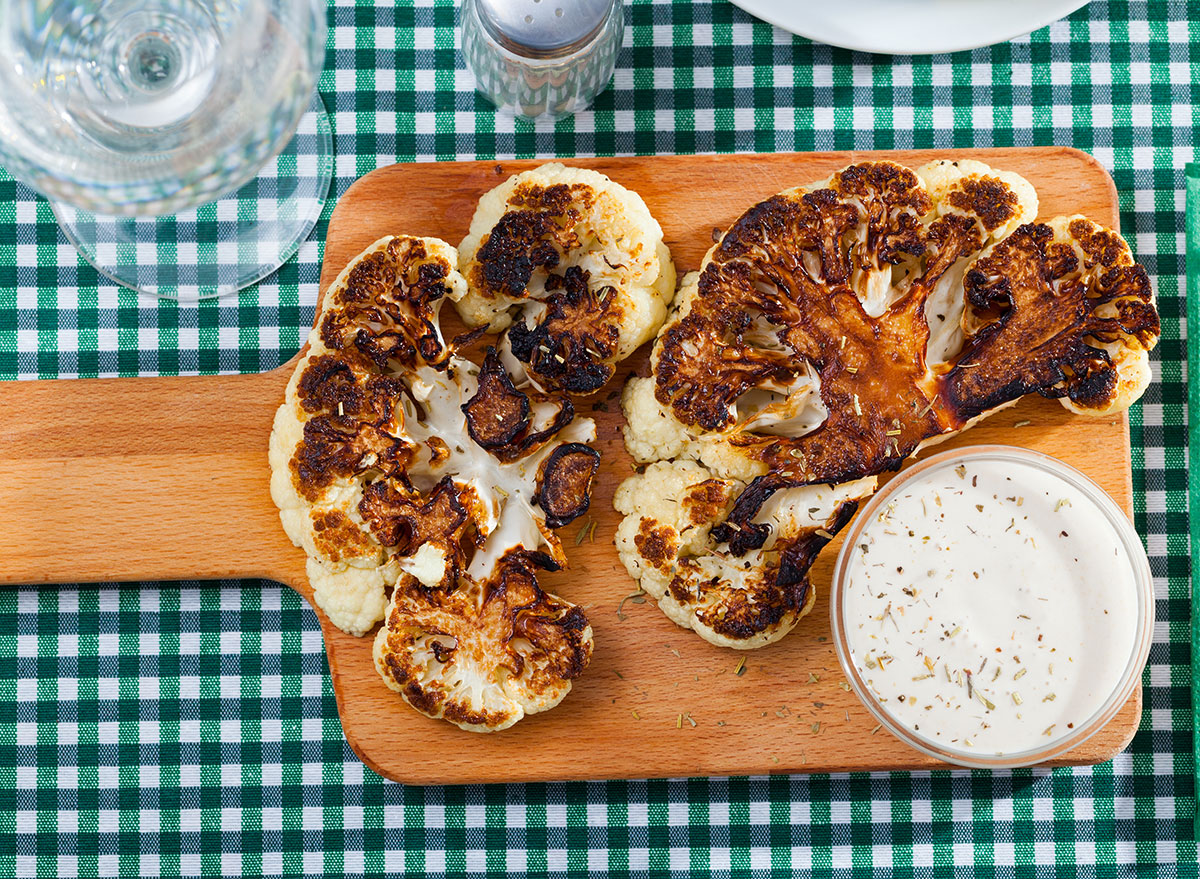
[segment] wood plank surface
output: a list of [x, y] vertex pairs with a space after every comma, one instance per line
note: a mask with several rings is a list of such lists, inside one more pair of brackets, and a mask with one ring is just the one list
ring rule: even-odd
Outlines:
[[[611, 505], [613, 490], [629, 471], [615, 396], [629, 372], [647, 372], [645, 349], [623, 366], [611, 386], [579, 408], [596, 419], [603, 460], [590, 514], [563, 531], [572, 567], [543, 581], [547, 587], [586, 607], [597, 642], [592, 665], [560, 707], [495, 735], [471, 734], [418, 715], [387, 690], [372, 667], [371, 642], [338, 632], [319, 611], [347, 741], [367, 764], [384, 776], [414, 784], [930, 768], [942, 766], [881, 731], [853, 694], [843, 690], [824, 600], [839, 542], [826, 549], [811, 572], [819, 604], [782, 643], [745, 654], [710, 646], [672, 623], [652, 604], [617, 606], [634, 588], [611, 544], [618, 518]], [[266, 437], [294, 361], [262, 375], [0, 383], [0, 584], [261, 577], [284, 582], [311, 600], [301, 551], [290, 546], [267, 490]], [[938, 157], [977, 158], [1026, 176], [1039, 192], [1042, 218], [1076, 211], [1115, 228], [1118, 222], [1115, 186], [1099, 164], [1083, 153], [1064, 148], [965, 151], [638, 157], [566, 161], [599, 170], [640, 193], [660, 222], [680, 274], [698, 267], [715, 227], [723, 229], [753, 202], [784, 188], [813, 181], [855, 160], [884, 156], [915, 166]], [[350, 187], [333, 212], [326, 244], [321, 291], [358, 252], [384, 234], [435, 235], [455, 244], [465, 235], [478, 196], [510, 175], [540, 162], [403, 164], [374, 171]], [[1125, 416], [1097, 419], [1073, 416], [1052, 400], [1025, 400], [947, 444], [1005, 443], [1046, 451], [1090, 474], [1131, 514], [1130, 449]], [[1080, 765], [1107, 760], [1126, 746], [1140, 719], [1140, 688], [1109, 726], [1059, 762]], [[573, 546], [577, 529], [597, 521], [595, 541]], [[732, 673], [744, 654], [743, 675]]]

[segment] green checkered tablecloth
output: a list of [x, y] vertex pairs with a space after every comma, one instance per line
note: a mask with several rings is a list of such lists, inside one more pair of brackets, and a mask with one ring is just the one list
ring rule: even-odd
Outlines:
[[[500, 118], [476, 95], [455, 51], [455, 5], [444, 0], [340, 1], [331, 10], [330, 52], [321, 87], [336, 134], [336, 190], [388, 162], [599, 154], [949, 147], [1064, 144], [1088, 150], [1112, 171], [1120, 192], [1123, 230], [1157, 285], [1164, 326], [1152, 387], [1131, 414], [1138, 531], [1145, 535], [1156, 583], [1158, 624], [1148, 669], [1141, 727], [1130, 748], [1109, 765], [1053, 771], [905, 773], [425, 788], [386, 783], [361, 765], [343, 740], [315, 614], [291, 591], [265, 582], [121, 584], [0, 590], [0, 874], [7, 876], [186, 875], [575, 874], [741, 876], [800, 870], [831, 876], [1196, 876], [1189, 693], [1189, 579], [1185, 449], [1183, 167], [1194, 158], [1200, 117], [1200, 5], [1181, 2], [1096, 2], [1030, 37], [972, 52], [930, 57], [875, 57], [817, 46], [753, 20], [723, 1], [633, 2], [614, 85], [591, 111], [550, 126]], [[46, 203], [0, 173], [0, 379], [254, 371], [275, 366], [297, 351], [316, 302], [323, 225], [289, 265], [238, 299], [183, 309], [142, 300], [97, 278], [57, 231]]]

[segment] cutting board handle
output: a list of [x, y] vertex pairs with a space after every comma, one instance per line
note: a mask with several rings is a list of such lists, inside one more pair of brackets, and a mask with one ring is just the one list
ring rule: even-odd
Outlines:
[[284, 537], [274, 510], [261, 502], [269, 492], [266, 459], [271, 420], [293, 366], [289, 365], [258, 375], [0, 382], [0, 583], [37, 583], [267, 577], [298, 586], [303, 585], [303, 556]]

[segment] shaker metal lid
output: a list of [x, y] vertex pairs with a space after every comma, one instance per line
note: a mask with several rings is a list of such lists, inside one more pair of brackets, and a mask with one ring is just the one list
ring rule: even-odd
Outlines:
[[544, 58], [571, 54], [589, 42], [601, 28], [616, 0], [475, 0], [481, 22], [490, 35], [505, 48], [522, 56]]

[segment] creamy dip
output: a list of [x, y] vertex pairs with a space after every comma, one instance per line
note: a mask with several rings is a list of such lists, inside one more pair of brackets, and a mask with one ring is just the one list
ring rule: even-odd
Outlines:
[[936, 465], [915, 477], [875, 512], [848, 551], [842, 618], [852, 662], [879, 702], [899, 723], [945, 749], [1001, 755], [1041, 748], [1080, 729], [1113, 694], [1133, 653], [1138, 629], [1138, 593], [1133, 564], [1117, 530], [1102, 510], [1067, 480], [1038, 466], [1018, 461], [968, 457]]

